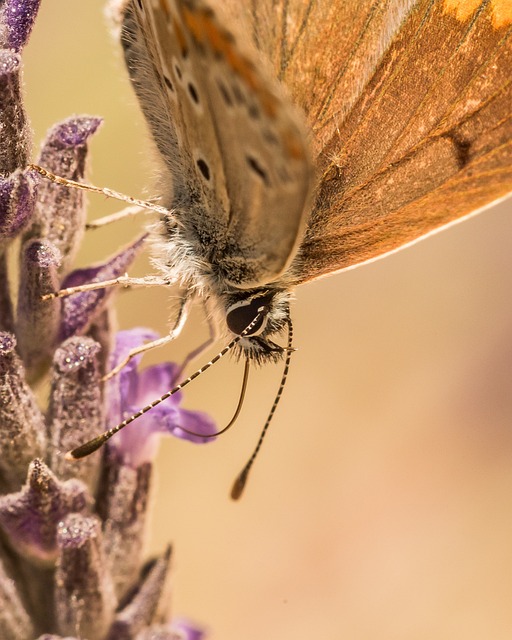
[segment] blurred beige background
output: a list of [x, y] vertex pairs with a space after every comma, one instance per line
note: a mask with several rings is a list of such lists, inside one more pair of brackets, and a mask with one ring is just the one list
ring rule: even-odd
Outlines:
[[[214, 444], [200, 448], [170, 439], [162, 444], [148, 547], [154, 553], [171, 540], [175, 548], [174, 611], [205, 623], [214, 640], [310, 639], [393, 640], [511, 639], [512, 630], [512, 200], [379, 263], [300, 288], [293, 311], [297, 347], [286, 391], [242, 502], [234, 505], [227, 496], [231, 482], [253, 447], [279, 382], [280, 368], [269, 367], [252, 378], [243, 414], [235, 429]], [[74, 113], [102, 114], [106, 124], [92, 144], [91, 181], [142, 197], [152, 174], [141, 120], [118, 51], [109, 39], [100, 0], [45, 0], [25, 58], [27, 99], [38, 142], [51, 124]], [[242, 368], [226, 361], [198, 381], [185, 400], [188, 407], [208, 410], [224, 425], [236, 405]], [[168, 293], [148, 290], [121, 294], [119, 301], [121, 327], [147, 325], [166, 332]], [[139, 222], [89, 234], [79, 264], [101, 259], [138, 232]], [[153, 353], [146, 362], [181, 357], [206, 334], [199, 314], [195, 314], [182, 339], [167, 352]], [[91, 217], [115, 210], [118, 206], [91, 195]], [[134, 272], [143, 273], [147, 268], [142, 260]]]

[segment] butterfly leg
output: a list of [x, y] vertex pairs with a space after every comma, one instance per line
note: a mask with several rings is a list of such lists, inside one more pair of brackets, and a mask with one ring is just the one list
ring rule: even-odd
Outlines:
[[140, 346], [129, 351], [126, 357], [121, 361], [107, 374], [101, 380], [106, 381], [119, 373], [129, 362], [135, 356], [153, 349], [154, 348], [163, 346], [171, 342], [179, 336], [188, 317], [192, 296], [188, 295], [184, 295], [181, 300], [176, 320], [172, 329], [168, 335]]
[[158, 276], [149, 276], [138, 278], [129, 277], [127, 273], [114, 279], [84, 284], [59, 290], [42, 296], [42, 300], [66, 297], [73, 294], [116, 286], [133, 287], [169, 286], [173, 284], [170, 280], [162, 278]]
[[89, 230], [96, 229], [127, 218], [132, 217], [141, 213], [148, 213], [148, 210], [136, 205], [131, 205], [115, 213], [108, 215], [102, 217], [87, 223], [86, 224], [86, 229]]
[[79, 182], [56, 175], [46, 169], [35, 164], [31, 164], [27, 167], [37, 172], [45, 178], [56, 184], [70, 188], [102, 194], [104, 196], [125, 202], [130, 205], [139, 207], [144, 209], [148, 209], [165, 215], [169, 215], [169, 210], [161, 206], [151, 202], [138, 199], [132, 197], [110, 189]]

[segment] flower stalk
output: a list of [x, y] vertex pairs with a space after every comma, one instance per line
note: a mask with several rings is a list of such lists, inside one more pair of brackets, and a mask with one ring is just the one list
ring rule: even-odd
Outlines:
[[[43, 299], [44, 295], [65, 287], [122, 276], [144, 245], [144, 235], [100, 264], [76, 271], [71, 267], [85, 230], [86, 204], [83, 192], [52, 184], [26, 168], [32, 154], [30, 125], [23, 105], [21, 53], [37, 15], [38, 0], [5, 0], [0, 7], [0, 548], [0, 639], [5, 640], [79, 640], [158, 640], [200, 639], [202, 631], [187, 623], [170, 619], [169, 602], [170, 546], [154, 559], [144, 560], [144, 543], [154, 459], [159, 437], [165, 433], [187, 438], [184, 429], [208, 436], [216, 427], [206, 415], [180, 408], [180, 393], [168, 400], [98, 452], [78, 463], [66, 461], [63, 454], [115, 423], [173, 385], [181, 367], [167, 363], [139, 372], [136, 357], [109, 383], [102, 383], [103, 374], [123, 359], [130, 349], [156, 336], [143, 328], [114, 334], [113, 288], [86, 291], [64, 298]], [[80, 115], [53, 126], [43, 145], [37, 162], [60, 176], [80, 181], [85, 173], [89, 140], [100, 128], [101, 118]], [[42, 380], [49, 380], [49, 399], [40, 401], [35, 388]]]

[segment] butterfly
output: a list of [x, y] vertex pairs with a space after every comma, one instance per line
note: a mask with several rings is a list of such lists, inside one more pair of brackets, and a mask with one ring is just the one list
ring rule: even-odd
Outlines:
[[288, 323], [290, 294], [295, 286], [387, 255], [496, 200], [512, 190], [512, 93], [510, 80], [512, 8], [504, 2], [470, 2], [444, 1], [331, 3], [326, 0], [252, 3], [224, 2], [218, 7], [202, 0], [131, 0], [116, 4], [123, 51], [130, 78], [153, 137], [163, 169], [163, 202], [173, 213], [162, 220], [155, 255], [162, 272], [197, 297], [203, 298], [230, 332], [238, 336], [264, 308], [257, 322], [239, 343], [244, 355], [261, 362], [281, 356], [284, 349], [270, 339]]
[[[185, 300], [202, 299], [220, 328], [235, 337], [239, 354], [259, 363], [275, 360], [290, 352], [290, 302], [295, 286], [379, 259], [469, 215], [512, 191], [511, 46], [512, 7], [505, 0], [475, 1], [444, 0], [333, 2], [326, 0], [237, 2], [230, 0], [215, 5], [209, 0], [116, 0], [111, 4], [129, 75], [151, 133], [162, 169], [162, 203], [168, 212], [161, 215], [154, 248], [155, 262], [167, 280], [181, 284]], [[171, 392], [108, 432], [71, 453], [74, 458], [87, 454]], [[274, 337], [288, 327], [289, 347], [274, 343]]]

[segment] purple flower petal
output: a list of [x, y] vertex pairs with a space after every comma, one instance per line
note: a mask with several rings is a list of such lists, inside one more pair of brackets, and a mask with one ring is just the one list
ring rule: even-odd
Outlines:
[[27, 41], [31, 32], [40, 4], [40, 0], [5, 0], [0, 11], [0, 47], [13, 50], [20, 51]]
[[152, 626], [140, 632], [135, 638], [135, 640], [184, 640], [180, 634], [174, 631], [173, 631], [170, 625], [152, 625]]
[[22, 169], [26, 166], [30, 154], [31, 136], [31, 130], [28, 124], [22, 98], [22, 92], [20, 76], [21, 62], [19, 54], [6, 50], [0, 50], [0, 129], [1, 133], [0, 156], [0, 175], [6, 176], [12, 173], [17, 169]]
[[[116, 336], [116, 343], [110, 358], [110, 365], [114, 367], [124, 358], [128, 355], [131, 350], [138, 347], [143, 343], [154, 340], [158, 338], [158, 334], [154, 331], [150, 329], [142, 327], [134, 327], [129, 330], [123, 331], [119, 331]], [[138, 355], [129, 362], [136, 364], [140, 361], [142, 356]]]
[[[161, 364], [151, 366], [144, 369], [138, 374], [138, 392], [136, 400], [136, 404], [146, 404], [154, 400], [155, 389], [159, 389], [162, 392], [171, 389], [179, 383], [178, 376], [180, 372], [180, 366], [175, 363], [166, 362]], [[173, 404], [177, 404], [181, 401], [183, 393], [180, 391], [173, 395]]]
[[[111, 441], [111, 445], [124, 454], [126, 464], [138, 465], [153, 459], [158, 445], [158, 435], [171, 434], [195, 443], [209, 442], [215, 438], [204, 438], [215, 433], [216, 429], [214, 421], [202, 412], [191, 411], [180, 408], [181, 392], [178, 392], [150, 410], [122, 431]], [[148, 367], [139, 374], [136, 369], [136, 357], [108, 385], [109, 409], [109, 423], [113, 426], [141, 409], [175, 386], [180, 369], [177, 365], [169, 363]], [[120, 361], [128, 351], [149, 339], [155, 339], [156, 335], [141, 328], [118, 333], [116, 346], [113, 357], [113, 363]]]
[[60, 555], [57, 563], [55, 581], [55, 602], [57, 631], [63, 635], [75, 633], [79, 638], [103, 638], [111, 624], [116, 606], [116, 600], [103, 549], [103, 538], [99, 521], [95, 518], [75, 514], [71, 514], [59, 522], [57, 541], [60, 551]]
[[26, 484], [21, 491], [0, 497], [0, 523], [10, 542], [21, 554], [45, 563], [53, 563], [57, 555], [57, 524], [69, 513], [85, 511], [91, 499], [87, 495], [86, 488], [81, 482], [74, 479], [62, 483], [41, 460], [36, 459], [30, 465]]
[[[77, 293], [63, 299], [63, 312], [60, 331], [60, 339], [63, 340], [73, 335], [86, 333], [94, 320], [104, 309], [110, 297], [115, 291], [115, 287], [105, 288]], [[142, 247], [146, 236], [144, 235], [126, 247], [107, 262], [98, 266], [77, 270], [71, 273], [63, 282], [63, 288], [78, 286], [82, 284], [93, 282], [100, 282], [116, 278], [123, 275]]]
[[141, 417], [137, 424], [133, 424], [132, 428], [125, 428], [116, 439], [109, 443], [110, 446], [118, 450], [123, 456], [123, 463], [136, 468], [149, 462], [153, 461], [157, 454], [159, 441], [155, 433], [149, 433], [148, 422]]
[[206, 631], [185, 618], [177, 618], [172, 621], [171, 626], [172, 631], [175, 633], [180, 640], [201, 640], [206, 637]]
[[[129, 409], [125, 405], [121, 406], [121, 399], [132, 398], [135, 405], [139, 404], [139, 377], [135, 372], [142, 357], [142, 353], [131, 359], [122, 370], [119, 375], [112, 379], [108, 387], [109, 397], [112, 401], [109, 420], [119, 422]], [[151, 330], [144, 328], [134, 328], [129, 330], [118, 332], [116, 336], [115, 346], [110, 357], [109, 366], [111, 370], [126, 358], [131, 350], [158, 338], [158, 334]]]
[[22, 364], [16, 352], [16, 339], [9, 333], [0, 333], [0, 423], [2, 434], [0, 441], [0, 475], [4, 489], [17, 491], [25, 481], [28, 465], [33, 458], [44, 455], [47, 441], [45, 421], [31, 389], [26, 383]]
[[83, 148], [87, 143], [90, 136], [96, 132], [104, 120], [100, 117], [83, 115], [85, 116], [72, 117], [53, 127], [49, 132], [48, 136], [41, 153], [41, 159], [50, 160], [50, 158], [59, 163], [63, 163], [64, 159], [57, 157], [58, 153], [69, 151], [75, 152], [72, 157], [76, 164], [74, 168], [75, 173], [68, 173], [72, 170], [68, 163], [67, 169], [69, 178], [75, 179], [79, 177], [83, 174], [83, 158], [78, 161], [75, 158], [75, 154], [78, 148]]
[[[34, 221], [25, 238], [44, 237], [53, 243], [60, 251], [63, 257], [63, 270], [70, 265], [82, 238], [85, 227], [85, 196], [83, 191], [62, 186], [43, 179], [40, 183], [38, 199], [36, 205]], [[49, 132], [42, 148], [38, 163], [50, 171], [62, 177], [80, 181], [84, 174], [89, 137], [96, 132], [101, 123], [101, 118], [86, 116], [70, 118], [52, 128]]]
[[216, 426], [214, 421], [206, 413], [198, 411], [192, 411], [185, 409], [180, 409], [179, 414], [175, 423], [166, 425], [169, 432], [176, 437], [198, 444], [208, 443], [216, 438], [209, 437], [216, 433]]

